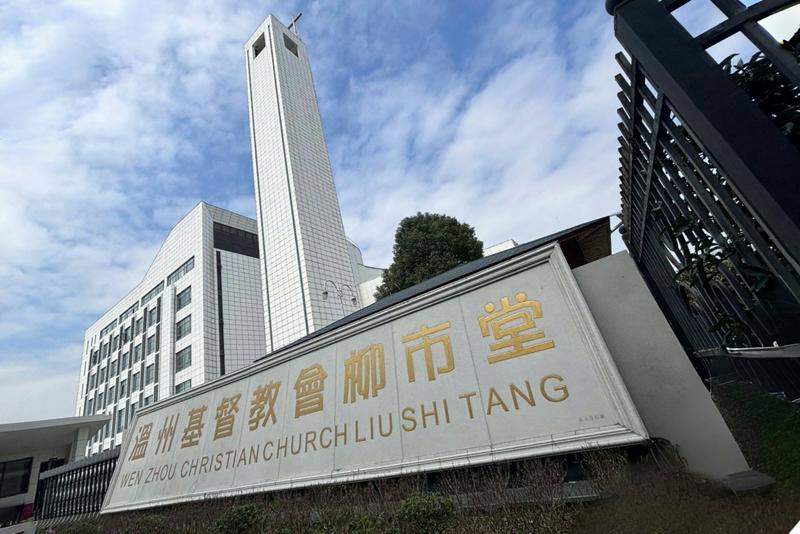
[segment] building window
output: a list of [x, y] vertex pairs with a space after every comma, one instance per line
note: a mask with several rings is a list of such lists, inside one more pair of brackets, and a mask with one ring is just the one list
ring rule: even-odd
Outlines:
[[191, 365], [191, 346], [190, 346], [183, 349], [176, 354], [175, 372], [179, 372], [187, 368]]
[[296, 42], [295, 42], [285, 34], [283, 34], [284, 43], [286, 48], [292, 53], [299, 58], [298, 51], [298, 47]]
[[150, 364], [152, 365], [147, 366], [145, 370], [145, 385], [148, 385], [154, 382], [154, 365]]
[[179, 340], [191, 332], [191, 316], [187, 316], [176, 324], [176, 340]]
[[157, 307], [155, 307], [148, 310], [148, 318], [147, 323], [148, 327], [153, 325], [157, 323], [158, 322], [158, 318]]
[[7, 497], [24, 493], [27, 493], [30, 480], [32, 461], [32, 457], [0, 463], [0, 498]]
[[127, 380], [121, 380], [119, 384], [119, 396], [120, 398], [124, 398], [126, 396], [127, 392]]
[[194, 265], [194, 257], [192, 257], [167, 277], [167, 286], [171, 285], [176, 282], [187, 273], [193, 269]]
[[124, 408], [117, 411], [117, 415], [116, 430], [117, 432], [121, 432], [124, 428], [124, 424], [125, 412]]
[[191, 286], [185, 289], [178, 294], [176, 298], [176, 310], [180, 310], [191, 302]]
[[100, 338], [104, 337], [115, 329], [117, 325], [117, 321], [115, 318], [113, 321], [101, 330], [100, 334]]
[[156, 337], [157, 336], [153, 335], [147, 339], [147, 355], [154, 353], [157, 349]]
[[111, 349], [112, 351], [116, 351], [119, 347], [119, 336], [117, 335], [118, 336], [113, 336], [112, 341], [112, 345]]
[[135, 373], [132, 375], [131, 384], [131, 392], [136, 391], [140, 389], [140, 373]]
[[123, 312], [119, 318], [119, 322], [121, 323], [123, 322], [134, 314], [137, 310], [139, 306], [139, 302], [137, 301], [130, 307], [124, 312]]
[[99, 393], [97, 397], [97, 399], [96, 410], [99, 411], [105, 407], [104, 402], [104, 395], [103, 393]]
[[163, 289], [164, 285], [163, 281], [156, 286], [147, 293], [141, 300], [141, 305], [143, 306], [149, 301], [160, 293]]
[[191, 379], [190, 379], [176, 385], [175, 388], [175, 394], [178, 394], [188, 390], [191, 388]]
[[134, 346], [134, 349], [133, 362], [137, 362], [141, 359], [142, 355], [142, 346], [141, 344]]
[[109, 376], [113, 377], [117, 375], [117, 371], [118, 363], [116, 360], [111, 363], [110, 368], [110, 372]]
[[121, 357], [120, 371], [122, 371], [128, 368], [129, 362], [129, 353], [123, 353]]
[[136, 321], [134, 329], [134, 335], [138, 335], [142, 332], [143, 324], [143, 318], [138, 318]]
[[153, 403], [153, 396], [151, 395], [144, 398], [144, 405], [147, 406]]
[[107, 400], [107, 402], [109, 405], [116, 401], [115, 394], [115, 387], [110, 387], [108, 391]]
[[265, 35], [263, 34], [257, 38], [253, 45], [253, 58], [257, 57], [264, 49], [266, 45], [265, 39]]

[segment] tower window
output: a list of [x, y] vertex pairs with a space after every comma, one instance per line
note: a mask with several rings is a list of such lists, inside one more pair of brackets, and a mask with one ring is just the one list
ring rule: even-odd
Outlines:
[[253, 58], [257, 57], [265, 47], [265, 36], [262, 32], [262, 35], [254, 42], [253, 47]]
[[285, 34], [283, 34], [284, 43], [286, 48], [296, 56], [298, 56], [298, 47], [296, 43], [289, 37]]

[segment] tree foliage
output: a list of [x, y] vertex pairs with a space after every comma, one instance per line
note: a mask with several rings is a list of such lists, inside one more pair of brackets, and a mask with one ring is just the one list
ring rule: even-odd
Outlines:
[[[796, 147], [800, 148], [800, 88], [796, 87], [760, 50], [746, 62], [740, 59], [734, 65], [734, 60], [738, 54], [734, 54], [724, 59], [721, 64], [724, 70], [773, 121]], [[781, 42], [781, 46], [800, 61], [800, 29], [790, 39]]]
[[417, 215], [405, 218], [400, 223], [396, 232], [393, 250], [394, 255], [393, 262], [383, 276], [383, 282], [377, 289], [375, 296], [379, 299], [421, 282], [464, 263], [480, 258], [483, 254], [483, 243], [475, 237], [474, 228], [452, 217], [439, 214], [417, 213]]

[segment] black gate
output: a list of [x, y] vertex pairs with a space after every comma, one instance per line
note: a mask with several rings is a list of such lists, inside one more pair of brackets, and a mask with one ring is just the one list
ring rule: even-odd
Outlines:
[[[736, 377], [793, 400], [800, 397], [800, 236], [800, 56], [790, 43], [778, 43], [757, 21], [796, 4], [799, 0], [763, 0], [747, 6], [736, 0], [710, 0], [727, 19], [693, 38], [672, 14], [691, 0], [607, 0], [606, 7], [614, 15], [615, 35], [627, 52], [617, 57], [623, 73], [618, 75], [621, 124], [620, 148], [623, 239], [699, 372], [705, 377], [720, 378]], [[761, 52], [745, 65], [734, 66], [735, 58], [718, 64], [705, 50], [739, 32]], [[752, 75], [755, 71], [762, 85], [754, 95]], [[778, 95], [785, 99], [785, 108], [774, 109]]]
[[39, 478], [34, 509], [35, 518], [39, 521], [90, 516], [99, 512], [118, 459], [120, 449], [117, 447], [93, 456], [87, 457], [72, 463], [41, 473]]

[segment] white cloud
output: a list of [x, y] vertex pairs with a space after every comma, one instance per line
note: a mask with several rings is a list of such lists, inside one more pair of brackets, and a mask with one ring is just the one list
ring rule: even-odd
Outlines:
[[[97, 2], [22, 3], [11, 10], [0, 6], [0, 114], [0, 228], [0, 421], [71, 414], [84, 329], [140, 280], [169, 228], [201, 198], [252, 215], [253, 205], [241, 45], [269, 10], [261, 3], [187, 1], [179, 3], [124, 0]], [[449, 213], [473, 225], [487, 245], [511, 237], [522, 242], [617, 210], [615, 45], [610, 19], [599, 3], [501, 2], [480, 9], [480, 16], [449, 20], [455, 14], [442, 3], [409, 1], [380, 4], [319, 1], [304, 5], [300, 33], [309, 47], [348, 234], [364, 247], [367, 264], [388, 265], [394, 231], [400, 219], [419, 210]], [[281, 4], [276, 14], [285, 21], [296, 6]]]
[[[229, 162], [203, 161], [210, 149], [230, 154], [232, 160], [247, 154], [248, 145], [230, 143], [246, 125], [246, 107], [242, 79], [241, 44], [263, 14], [264, 6], [201, 2], [162, 3], [131, 1], [19, 3], [12, 9], [2, 6], [0, 41], [0, 165], [0, 349], [0, 421], [71, 414], [84, 329], [140, 280], [169, 228], [201, 198], [220, 201], [241, 196], [239, 183], [249, 185], [251, 178]], [[240, 176], [225, 176], [228, 185], [211, 191], [194, 175], [198, 165], [236, 171]], [[240, 123], [231, 122], [231, 110], [239, 110]], [[59, 358], [41, 356], [58, 352]]]
[[[348, 233], [363, 246], [368, 264], [386, 264], [390, 261], [391, 237], [400, 218], [421, 210], [451, 214], [475, 226], [480, 238], [489, 244], [511, 237], [523, 242], [593, 218], [618, 211], [617, 172], [616, 87], [612, 76], [618, 71], [612, 57], [618, 48], [612, 32], [612, 22], [599, 5], [591, 10], [576, 8], [566, 23], [553, 4], [529, 3], [493, 10], [468, 62], [472, 67], [464, 72], [437, 57], [420, 57], [401, 72], [391, 72], [349, 89], [348, 108], [355, 126], [331, 140]], [[369, 183], [370, 195], [365, 200], [363, 182]]]

